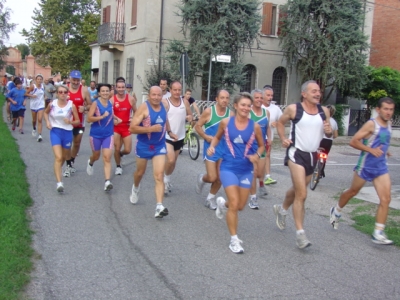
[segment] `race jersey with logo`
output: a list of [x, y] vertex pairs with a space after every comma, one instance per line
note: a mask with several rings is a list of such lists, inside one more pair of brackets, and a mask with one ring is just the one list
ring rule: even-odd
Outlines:
[[114, 106], [113, 104], [114, 114], [115, 116], [122, 120], [122, 122], [114, 126], [117, 127], [125, 127], [129, 126], [130, 122], [130, 118], [131, 114], [132, 106], [129, 100], [129, 95], [125, 93], [125, 97], [123, 101], [118, 100], [116, 95], [115, 94], [113, 98]]
[[80, 122], [80, 124], [76, 125], [73, 126], [79, 128], [81, 127], [85, 127], [84, 116], [84, 114], [80, 112], [79, 111], [79, 106], [84, 106], [85, 104], [84, 97], [83, 99], [82, 92], [82, 85], [80, 85], [78, 91], [75, 93], [71, 93], [73, 92], [69, 91], [69, 100], [71, 100], [76, 107], [76, 109], [77, 109]]
[[66, 130], [72, 130], [73, 128], [74, 127], [70, 124], [65, 123], [64, 119], [72, 120], [73, 119], [72, 108], [73, 102], [69, 100], [66, 106], [62, 107], [61, 108], [58, 104], [58, 100], [56, 99], [50, 103], [50, 105], [49, 120], [52, 127], [55, 128], [60, 128]]
[[158, 145], [163, 143], [165, 144], [166, 123], [167, 117], [167, 113], [163, 105], [161, 103], [159, 111], [155, 111], [150, 104], [146, 100], [147, 108], [148, 106], [149, 115], [141, 122], [140, 126], [146, 127], [150, 127], [158, 124], [162, 126], [161, 132], [154, 132], [142, 134], [138, 134], [137, 137], [138, 143], [144, 143], [154, 145]]

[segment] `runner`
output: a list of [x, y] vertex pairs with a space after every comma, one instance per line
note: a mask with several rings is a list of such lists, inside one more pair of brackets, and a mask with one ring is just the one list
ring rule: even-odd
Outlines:
[[[252, 120], [260, 126], [263, 136], [263, 137], [267, 137], [267, 142], [265, 147], [269, 148], [271, 144], [271, 130], [269, 124], [269, 120], [270, 116], [268, 111], [262, 107], [263, 99], [263, 91], [258, 89], [252, 90], [253, 103], [252, 108], [249, 116], [251, 120]], [[265, 173], [265, 159], [266, 155], [265, 150], [261, 155], [260, 159], [254, 165], [254, 177], [250, 191], [250, 200], [248, 204], [251, 209], [259, 209], [259, 206], [257, 196], [257, 177], [259, 180], [260, 185], [259, 192], [260, 197], [265, 197], [268, 193], [266, 187], [263, 182]], [[254, 141], [254, 147], [258, 148], [256, 141]]]
[[[236, 116], [224, 119], [221, 121], [216, 134], [213, 138], [207, 151], [207, 155], [211, 156], [216, 153], [216, 147], [223, 136], [225, 140], [220, 171], [220, 179], [224, 188], [228, 199], [227, 201], [222, 197], [217, 197], [217, 203], [216, 216], [221, 220], [226, 213], [226, 221], [231, 237], [229, 248], [234, 253], [243, 253], [244, 251], [241, 245], [242, 241], [237, 237], [238, 215], [238, 211], [243, 210], [246, 204], [253, 178], [253, 164], [256, 163], [265, 149], [264, 144], [264, 139], [260, 126], [248, 118], [253, 100], [249, 93], [240, 93], [234, 97], [234, 107], [236, 112]], [[253, 146], [253, 141], [257, 139], [258, 149]]]
[[89, 91], [90, 98], [92, 102], [96, 99], [98, 98], [98, 92], [96, 87], [96, 83], [95, 81], [91, 81], [90, 83], [90, 87], [88, 89], [88, 93]]
[[141, 181], [146, 170], [148, 160], [152, 160], [153, 173], [155, 184], [156, 205], [155, 218], [161, 218], [168, 215], [168, 209], [163, 206], [163, 199], [164, 183], [163, 178], [165, 163], [165, 156], [167, 151], [166, 147], [165, 134], [167, 132], [171, 138], [176, 140], [177, 136], [171, 132], [166, 110], [161, 103], [162, 97], [162, 91], [160, 87], [152, 86], [149, 91], [148, 100], [139, 107], [132, 119], [129, 130], [132, 134], [137, 134], [136, 155], [136, 170], [133, 175], [134, 183], [132, 187], [130, 198], [130, 202], [135, 205], [138, 201], [138, 195]]
[[113, 187], [113, 186], [110, 180], [111, 176], [111, 159], [114, 142], [114, 125], [113, 106], [109, 98], [111, 87], [109, 84], [98, 84], [98, 88], [99, 98], [94, 101], [91, 106], [88, 113], [88, 121], [92, 123], [90, 131], [90, 143], [92, 150], [92, 155], [89, 159], [87, 165], [87, 175], [93, 175], [93, 165], [100, 157], [102, 151], [104, 166], [104, 174], [105, 178], [104, 191], [110, 191]]
[[72, 136], [73, 125], [80, 123], [78, 113], [76, 108], [72, 101], [68, 99], [68, 87], [63, 85], [58, 85], [56, 88], [56, 99], [51, 101], [44, 111], [44, 117], [47, 127], [50, 131], [50, 140], [55, 158], [54, 163], [54, 172], [57, 182], [56, 190], [60, 193], [64, 192], [64, 186], [62, 180], [62, 167], [68, 151], [71, 147], [73, 135]]
[[63, 176], [65, 177], [69, 177], [77, 171], [74, 166], [75, 159], [79, 152], [83, 134], [85, 130], [85, 119], [84, 114], [86, 114], [90, 107], [92, 102], [88, 91], [87, 87], [83, 87], [80, 83], [82, 78], [81, 72], [77, 70], [70, 71], [70, 79], [65, 79], [69, 88], [69, 100], [73, 101], [73, 102], [77, 109], [80, 121], [79, 125], [74, 125], [73, 134], [73, 143], [71, 149], [67, 152], [66, 167]]
[[372, 234], [372, 242], [384, 245], [390, 245], [394, 242], [389, 240], [384, 231], [391, 200], [391, 180], [388, 172], [386, 155], [390, 156], [388, 149], [390, 144], [391, 132], [390, 121], [394, 113], [395, 103], [390, 97], [384, 97], [379, 100], [376, 109], [378, 116], [366, 122], [358, 132], [353, 137], [350, 142], [350, 146], [361, 151], [357, 165], [354, 169], [354, 175], [351, 187], [342, 193], [336, 206], [331, 208], [330, 213], [330, 222], [334, 229], [338, 228], [341, 211], [351, 198], [357, 195], [360, 190], [364, 185], [366, 181], [372, 181], [379, 198], [380, 202], [377, 210], [375, 228]]
[[205, 206], [212, 210], [216, 210], [216, 195], [221, 186], [220, 175], [219, 173], [223, 148], [224, 146], [222, 141], [215, 149], [215, 153], [212, 157], [207, 155], [207, 150], [213, 138], [217, 132], [220, 122], [224, 119], [232, 115], [228, 106], [230, 99], [229, 91], [224, 90], [219, 90], [217, 93], [215, 105], [212, 106], [204, 110], [195, 126], [195, 129], [200, 136], [204, 139], [204, 146], [203, 157], [206, 167], [206, 174], [199, 174], [197, 178], [196, 191], [200, 195], [205, 183], [211, 183], [210, 191], [205, 201]]
[[24, 116], [26, 108], [26, 102], [25, 98], [26, 92], [24, 88], [22, 87], [22, 83], [18, 77], [15, 81], [16, 87], [10, 90], [6, 96], [8, 103], [10, 103], [10, 109], [12, 113], [12, 130], [14, 131], [16, 127], [17, 118], [18, 120], [19, 118], [19, 130], [20, 134], [24, 134], [23, 129], [24, 120]]
[[170, 177], [175, 168], [179, 153], [183, 145], [185, 134], [185, 121], [192, 121], [192, 113], [188, 101], [182, 98], [181, 95], [182, 87], [180, 82], [176, 81], [171, 83], [171, 97], [162, 99], [162, 102], [167, 111], [168, 120], [172, 130], [177, 136], [177, 140], [169, 136], [168, 131], [166, 136], [167, 150], [167, 160], [165, 168], [165, 174], [164, 178], [165, 188], [165, 195], [172, 191], [171, 190], [172, 186], [170, 181]]
[[[33, 129], [32, 132], [32, 136], [37, 137], [37, 141], [40, 142], [42, 141], [42, 123], [44, 110], [45, 106], [45, 102], [44, 95], [45, 91], [43, 83], [43, 76], [39, 74], [35, 78], [34, 83], [32, 79], [30, 86], [27, 90], [28, 96], [30, 99], [30, 107], [32, 115], [32, 125]], [[37, 124], [37, 129], [36, 127]]]
[[[117, 166], [115, 171], [115, 175], [122, 175], [123, 171], [121, 164], [121, 156], [130, 154], [132, 147], [132, 138], [129, 129], [130, 120], [132, 113], [136, 111], [136, 103], [135, 99], [126, 92], [125, 87], [125, 82], [119, 80], [116, 84], [116, 93], [112, 99], [114, 114], [115, 118], [114, 127], [114, 158]], [[122, 143], [125, 150], [121, 151]]]
[[[285, 163], [289, 168], [293, 184], [287, 192], [282, 205], [274, 205], [273, 210], [276, 216], [276, 224], [281, 230], [285, 229], [286, 225], [285, 219], [289, 208], [293, 203], [293, 215], [295, 222], [296, 230], [296, 243], [298, 248], [302, 249], [311, 245], [304, 232], [303, 225], [305, 210], [304, 205], [307, 194], [307, 187], [311, 179], [317, 157], [317, 150], [324, 133], [328, 136], [332, 135], [329, 113], [328, 109], [320, 105], [321, 92], [319, 86], [315, 81], [311, 80], [304, 83], [301, 88], [301, 102], [287, 106], [276, 125], [283, 147], [287, 149]], [[285, 133], [285, 124], [290, 120], [291, 122], [291, 129], [290, 138], [286, 138]]]
[[168, 90], [168, 83], [167, 79], [160, 79], [159, 85], [162, 90], [162, 99], [171, 97], [171, 93]]

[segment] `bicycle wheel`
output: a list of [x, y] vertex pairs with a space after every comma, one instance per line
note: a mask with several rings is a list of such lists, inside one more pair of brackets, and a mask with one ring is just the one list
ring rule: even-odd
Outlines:
[[189, 156], [190, 156], [192, 160], [196, 160], [198, 157], [200, 153], [200, 144], [198, 135], [195, 133], [191, 133], [189, 138], [188, 141], [188, 146]]
[[311, 190], [315, 190], [316, 187], [319, 182], [320, 177], [320, 173], [322, 166], [322, 164], [319, 159], [318, 159], [317, 163], [314, 169], [310, 183], [310, 188]]

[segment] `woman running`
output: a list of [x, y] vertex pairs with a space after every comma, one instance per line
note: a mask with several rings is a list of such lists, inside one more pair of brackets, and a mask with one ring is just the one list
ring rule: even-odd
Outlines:
[[109, 99], [111, 87], [109, 84], [98, 84], [97, 90], [98, 88], [99, 97], [93, 101], [88, 113], [88, 121], [92, 123], [90, 133], [90, 142], [92, 150], [92, 156], [88, 159], [87, 171], [88, 175], [93, 175], [93, 164], [100, 158], [101, 150], [103, 155], [104, 169], [105, 180], [104, 191], [110, 191], [113, 187], [113, 186], [110, 180], [111, 174], [111, 162], [112, 152], [114, 145], [114, 124], [113, 105]]
[[[32, 124], [33, 128], [32, 132], [32, 136], [37, 137], [37, 141], [40, 142], [42, 141], [42, 125], [43, 115], [45, 107], [45, 103], [44, 96], [45, 91], [43, 83], [43, 76], [39, 74], [35, 78], [33, 83], [33, 79], [27, 91], [28, 95], [31, 99], [30, 100], [30, 107], [32, 115]], [[36, 127], [37, 124], [37, 129]]]
[[68, 87], [63, 85], [56, 86], [56, 99], [52, 100], [46, 108], [44, 112], [44, 118], [46, 123], [46, 127], [50, 130], [50, 140], [55, 158], [54, 163], [54, 172], [57, 182], [56, 190], [60, 193], [64, 192], [64, 186], [61, 180], [62, 176], [62, 166], [66, 158], [68, 152], [71, 147], [73, 134], [72, 136], [73, 125], [79, 124], [79, 118], [77, 110], [72, 101], [68, 100]]
[[[242, 241], [238, 239], [237, 233], [238, 219], [238, 212], [245, 207], [253, 179], [253, 164], [257, 163], [265, 149], [263, 140], [264, 138], [260, 126], [252, 120], [248, 118], [253, 101], [253, 99], [249, 93], [240, 93], [234, 97], [234, 108], [237, 114], [233, 117], [223, 119], [220, 124], [216, 135], [214, 136], [206, 153], [211, 156], [215, 153], [215, 148], [223, 137], [225, 140], [220, 171], [220, 179], [225, 190], [228, 200], [221, 197], [217, 197], [217, 206], [216, 215], [221, 220], [226, 213], [226, 221], [231, 237], [229, 248], [235, 253], [243, 253], [244, 251], [241, 245]], [[254, 140], [257, 140], [258, 148], [253, 145]]]

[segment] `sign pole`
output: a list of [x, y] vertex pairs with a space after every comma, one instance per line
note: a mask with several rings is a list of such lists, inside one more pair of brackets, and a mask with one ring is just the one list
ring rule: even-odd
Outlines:
[[185, 65], [185, 53], [183, 53], [182, 56], [182, 75], [183, 81], [182, 81], [183, 83], [182, 88], [183, 86], [182, 92], [184, 96], [185, 90], [185, 79], [186, 75], [185, 70], [186, 66]]
[[210, 100], [211, 81], [211, 77], [212, 67], [212, 54], [210, 57], [209, 74], [208, 84], [207, 101], [207, 108]]

